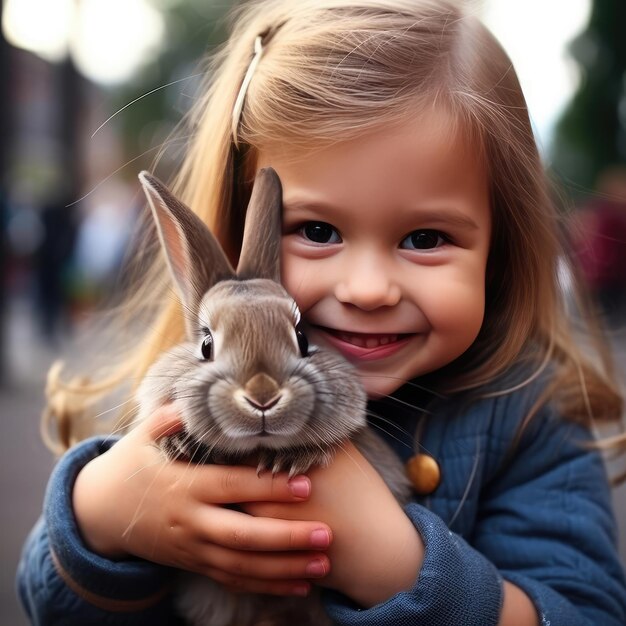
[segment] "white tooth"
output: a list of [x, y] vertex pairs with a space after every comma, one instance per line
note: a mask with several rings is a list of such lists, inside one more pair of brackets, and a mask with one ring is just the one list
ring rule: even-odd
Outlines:
[[390, 337], [381, 337], [380, 339], [380, 343], [381, 345], [385, 345], [389, 343], [390, 341]]
[[366, 347], [366, 343], [364, 339], [361, 337], [354, 335], [352, 337], [351, 335], [349, 342], [359, 347]]
[[378, 339], [376, 338], [367, 338], [365, 341], [366, 347], [370, 349], [378, 347], [380, 344]]
[[392, 343], [397, 341], [398, 339], [398, 335], [391, 335], [389, 338], [389, 342]]

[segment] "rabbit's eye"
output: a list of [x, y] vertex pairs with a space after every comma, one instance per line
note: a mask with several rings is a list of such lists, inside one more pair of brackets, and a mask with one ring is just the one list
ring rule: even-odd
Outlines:
[[298, 323], [295, 328], [297, 341], [300, 351], [302, 357], [307, 357], [309, 354], [309, 345], [308, 340], [306, 336], [303, 331], [300, 323]]
[[213, 338], [209, 330], [202, 341], [201, 348], [201, 352], [203, 360], [212, 360], [213, 356]]

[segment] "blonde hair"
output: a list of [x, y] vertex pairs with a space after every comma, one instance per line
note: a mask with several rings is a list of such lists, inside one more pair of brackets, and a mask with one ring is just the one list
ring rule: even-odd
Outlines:
[[[534, 139], [523, 94], [511, 62], [492, 34], [458, 2], [427, 0], [264, 0], [249, 2], [236, 11], [231, 38], [207, 66], [205, 88], [186, 124], [192, 138], [187, 154], [173, 185], [176, 192], [213, 230], [234, 263], [241, 244], [243, 219], [258, 151], [272, 149], [302, 155], [317, 147], [353, 138], [386, 125], [400, 123], [429, 105], [447, 111], [458, 132], [466, 133], [485, 160], [490, 178], [494, 231], [488, 266], [486, 316], [478, 339], [465, 354], [432, 377], [432, 383], [447, 393], [478, 390], [531, 351], [536, 373], [547, 362], [554, 368], [553, 382], [543, 398], [556, 394], [566, 417], [590, 424], [591, 419], [618, 422], [623, 404], [600, 338], [596, 335], [600, 361], [591, 363], [578, 350], [559, 284], [559, 263], [564, 257], [559, 220]], [[163, 297], [163, 290], [143, 291], [159, 312], [154, 326], [99, 389], [83, 386], [86, 402], [129, 379], [139, 380], [158, 355], [184, 336], [178, 302]], [[239, 150], [235, 148], [231, 132], [233, 108], [258, 35], [263, 34], [263, 54], [248, 87], [241, 116], [236, 125]], [[164, 263], [155, 263], [152, 276], [164, 280]], [[71, 445], [72, 429], [64, 426], [62, 445]], [[53, 416], [60, 423], [74, 418], [71, 414]]]

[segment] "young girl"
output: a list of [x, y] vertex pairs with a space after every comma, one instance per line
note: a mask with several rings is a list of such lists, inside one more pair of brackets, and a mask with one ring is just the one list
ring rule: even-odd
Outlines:
[[[200, 466], [189, 472], [186, 463], [165, 461], [154, 442], [179, 426], [175, 408], [168, 405], [117, 441], [95, 437], [74, 446], [62, 458], [50, 481], [42, 518], [27, 541], [18, 575], [20, 596], [34, 624], [175, 624], [171, 593], [172, 567], [201, 573], [235, 590], [285, 595], [307, 595], [312, 583], [322, 586], [325, 607], [336, 624], [617, 626], [626, 623], [626, 586], [617, 555], [608, 481], [591, 432], [597, 422], [618, 422], [623, 402], [606, 370], [579, 353], [558, 284], [559, 228], [518, 82], [509, 60], [491, 34], [454, 2], [434, 0], [267, 0], [245, 3], [228, 44], [208, 73], [210, 83], [191, 120], [192, 141], [175, 188], [214, 231], [235, 263], [239, 253], [244, 212], [255, 171], [269, 164], [277, 170], [284, 188], [283, 280], [310, 327], [310, 340], [340, 350], [356, 367], [370, 398], [371, 421], [413, 470], [415, 501], [402, 510], [372, 466], [347, 442], [331, 466], [290, 480], [244, 467]], [[108, 385], [140, 379], [154, 359], [184, 336], [179, 308], [151, 278], [141, 298], [152, 297], [160, 316]], [[75, 440], [72, 415], [59, 411], [59, 396], [72, 388], [50, 389], [62, 442], [67, 446]], [[103, 388], [82, 389], [89, 402]]]

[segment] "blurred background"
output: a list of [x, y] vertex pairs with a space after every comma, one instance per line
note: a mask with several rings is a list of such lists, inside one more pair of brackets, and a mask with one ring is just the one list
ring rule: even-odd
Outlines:
[[[46, 481], [54, 461], [38, 434], [45, 375], [52, 360], [72, 350], [72, 341], [100, 303], [122, 284], [124, 255], [142, 203], [135, 176], [160, 154], [159, 171], [166, 175], [178, 162], [185, 148], [184, 139], [171, 139], [169, 135], [197, 95], [200, 57], [227, 36], [224, 16], [234, 3], [223, 0], [1, 0], [0, 69], [0, 455], [1, 525], [0, 624], [26, 625], [14, 595], [14, 573], [23, 540], [39, 514]], [[619, 372], [626, 372], [626, 4], [623, 0], [480, 0], [472, 3], [512, 57], [523, 86], [546, 167], [560, 183], [563, 218], [571, 226], [573, 251], [582, 263], [583, 275], [609, 326]], [[626, 488], [614, 490], [621, 525], [620, 550], [626, 564]]]

